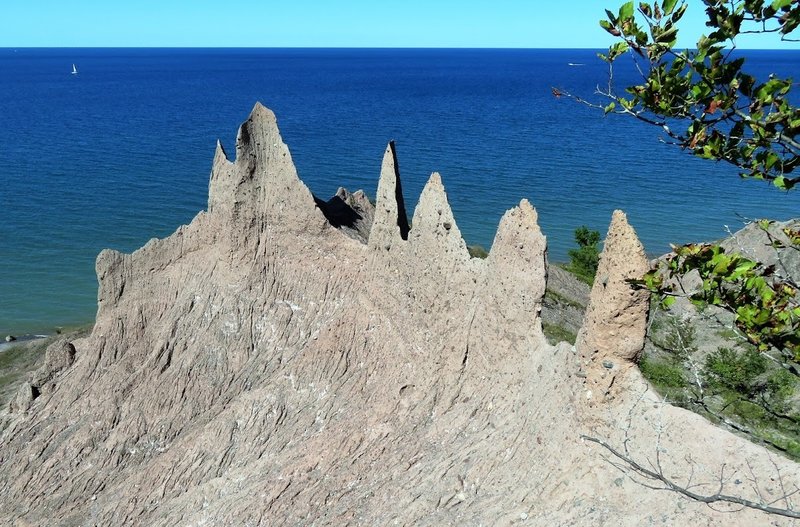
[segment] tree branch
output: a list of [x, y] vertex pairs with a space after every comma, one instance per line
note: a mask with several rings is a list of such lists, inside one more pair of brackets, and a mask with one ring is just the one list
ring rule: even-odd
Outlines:
[[651, 480], [660, 482], [663, 486], [661, 490], [670, 490], [691, 499], [708, 505], [720, 502], [734, 504], [768, 513], [786, 517], [800, 519], [800, 511], [784, 508], [779, 508], [763, 503], [756, 502], [741, 497], [728, 495], [721, 493], [723, 485], [721, 484], [717, 492], [712, 495], [704, 495], [696, 493], [683, 486], [677, 484], [665, 476], [660, 470], [656, 472], [641, 465], [633, 459], [619, 452], [603, 440], [582, 434], [580, 438], [600, 445], [636, 472]]

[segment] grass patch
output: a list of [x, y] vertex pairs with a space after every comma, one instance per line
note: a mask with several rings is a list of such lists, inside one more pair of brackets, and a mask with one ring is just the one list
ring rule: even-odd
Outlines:
[[[675, 333], [666, 334], [666, 354], [644, 355], [639, 362], [639, 369], [656, 391], [673, 404], [693, 411], [718, 424], [732, 423], [734, 428], [752, 441], [764, 444], [781, 451], [793, 460], [800, 460], [800, 413], [795, 395], [800, 389], [800, 383], [795, 376], [768, 361], [764, 356], [753, 349], [737, 350], [722, 348], [708, 355], [702, 365], [696, 363], [695, 370], [690, 370], [686, 364], [686, 357], [696, 356], [692, 332], [683, 332], [680, 337]], [[679, 350], [674, 345], [679, 339], [682, 343]], [[696, 385], [702, 382], [702, 390]]]
[[576, 335], [565, 328], [556, 324], [550, 324], [543, 321], [542, 328], [545, 336], [550, 344], [554, 345], [560, 342], [567, 342], [574, 345], [576, 339]]
[[546, 300], [548, 299], [555, 303], [568, 306], [573, 307], [579, 310], [585, 310], [586, 306], [581, 303], [577, 301], [560, 294], [550, 289], [546, 289], [544, 296]]
[[740, 335], [734, 330], [729, 328], [726, 328], [716, 331], [717, 335], [722, 338], [728, 340], [736, 341], [740, 339]]
[[639, 363], [639, 367], [644, 377], [654, 385], [658, 389], [665, 389], [669, 390], [677, 388], [682, 388], [687, 385], [687, 381], [685, 377], [683, 368], [670, 362], [656, 359], [644, 354]]

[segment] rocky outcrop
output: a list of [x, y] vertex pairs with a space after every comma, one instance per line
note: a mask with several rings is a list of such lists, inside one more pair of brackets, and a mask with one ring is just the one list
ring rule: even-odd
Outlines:
[[326, 202], [315, 197], [317, 205], [332, 226], [338, 228], [350, 236], [364, 243], [368, 241], [370, 232], [374, 219], [375, 207], [361, 189], [352, 194], [346, 189], [340, 187], [332, 198]]
[[25, 412], [29, 409], [35, 398], [38, 397], [39, 393], [38, 389], [29, 382], [26, 381], [21, 384], [12, 400], [10, 401], [8, 411], [13, 414]]
[[374, 220], [369, 239], [369, 245], [375, 249], [389, 251], [402, 240], [406, 240], [410, 229], [404, 202], [397, 158], [394, 142], [389, 142], [384, 154], [377, 190]]
[[571, 334], [573, 342], [582, 325], [586, 307], [589, 301], [590, 287], [585, 283], [581, 281], [573, 274], [558, 265], [550, 265], [548, 269], [547, 287], [543, 302], [541, 316], [543, 325], [548, 325], [559, 333]]
[[619, 387], [612, 390], [618, 375], [624, 374], [634, 366], [644, 346], [650, 294], [645, 290], [636, 290], [627, 281], [641, 278], [649, 269], [649, 262], [645, 254], [644, 249], [622, 211], [614, 211], [599, 262], [582, 328], [578, 334], [575, 346], [585, 370], [586, 397], [592, 403], [614, 397], [619, 391]]
[[781, 222], [772, 222], [765, 226], [759, 225], [759, 222], [752, 222], [719, 243], [729, 252], [737, 252], [750, 259], [762, 263], [766, 266], [774, 266], [777, 275], [784, 278], [789, 278], [797, 282], [800, 278], [800, 252], [793, 245], [787, 233], [793, 233], [795, 237], [800, 230], [800, 219]]
[[[661, 401], [633, 370], [615, 380], [615, 396], [604, 402], [599, 417], [587, 410], [581, 357], [568, 345], [549, 346], [541, 333], [540, 314], [547, 276], [546, 241], [537, 224], [536, 211], [526, 199], [504, 215], [487, 260], [470, 258], [437, 173], [430, 177], [409, 227], [394, 146], [385, 152], [368, 244], [360, 243], [299, 180], [272, 113], [258, 104], [238, 134], [235, 162], [218, 146], [212, 169], [208, 210], [164, 240], [153, 240], [130, 256], [107, 250], [98, 255], [98, 317], [92, 335], [74, 342], [74, 362], [53, 376], [51, 389], [35, 397], [23, 397], [0, 437], [0, 523], [78, 525], [583, 525], [702, 524], [753, 525], [765, 522], [764, 514], [748, 509], [725, 513], [622, 476], [595, 444], [581, 439], [583, 433], [603, 438], [641, 461], [658, 452], [660, 465], [673, 478], [691, 477], [694, 492], [716, 492], [724, 463], [724, 491], [767, 500], [781, 492], [776, 484], [755, 490], [735, 487], [736, 478], [767, 482], [779, 469], [781, 478], [797, 478], [798, 467]], [[636, 314], [627, 321], [607, 318], [625, 297], [634, 311], [643, 308], [621, 288], [631, 255], [612, 252], [632, 248], [634, 234], [616, 215], [604, 258], [610, 294], [592, 293], [594, 316], [588, 319], [580, 349], [623, 362], [633, 358], [641, 329]], [[60, 367], [71, 361], [56, 352], [51, 363]], [[604, 333], [604, 323], [616, 323], [614, 335]]]
[[[676, 351], [690, 354], [693, 364], [702, 365], [708, 355], [722, 348], [732, 349], [741, 352], [748, 348], [747, 340], [742, 337], [736, 327], [732, 313], [712, 305], [699, 310], [686, 298], [678, 295], [669, 310], [653, 309], [649, 323], [649, 330], [645, 348], [645, 356], [667, 358]], [[716, 241], [726, 252], [739, 254], [774, 270], [775, 276], [794, 284], [800, 282], [800, 252], [792, 246], [785, 230], [789, 232], [800, 230], [800, 219], [771, 223], [765, 229], [757, 222], [752, 222], [721, 240]], [[680, 290], [693, 291], [701, 286], [701, 280], [695, 271], [682, 277], [679, 284], [674, 278], [671, 282]], [[674, 342], [679, 330], [691, 342]], [[675, 253], [669, 253], [658, 258], [663, 261]], [[690, 378], [695, 374], [690, 371]]]

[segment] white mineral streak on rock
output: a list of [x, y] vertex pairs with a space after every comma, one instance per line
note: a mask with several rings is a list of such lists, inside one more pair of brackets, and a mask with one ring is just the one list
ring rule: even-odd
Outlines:
[[[785, 482], [798, 481], [798, 467], [688, 413], [661, 403], [630, 365], [640, 348], [645, 308], [639, 295], [623, 288], [623, 280], [643, 271], [641, 248], [621, 215], [615, 213], [577, 355], [569, 345], [549, 346], [542, 335], [539, 317], [546, 279], [545, 244], [533, 207], [525, 200], [504, 215], [488, 259], [469, 259], [439, 175], [434, 174], [424, 189], [409, 232], [393, 144], [384, 155], [372, 228], [365, 246], [371, 209], [360, 196], [337, 193], [342, 203], [316, 201], [297, 175], [272, 113], [258, 103], [240, 131], [233, 163], [218, 143], [209, 187], [209, 209], [167, 238], [152, 241], [130, 255], [104, 250], [98, 257], [98, 317], [91, 336], [48, 351], [46, 362], [0, 415], [0, 525], [509, 525], [523, 520], [526, 525], [755, 525], [786, 522], [749, 510], [722, 513], [669, 492], [652, 490], [622, 476], [595, 444], [579, 440], [581, 432], [602, 437], [644, 463], [658, 452], [665, 473], [682, 481], [694, 472], [695, 493], [716, 493], [720, 467], [727, 462], [725, 492], [760, 500], [749, 486], [732, 483], [757, 478], [766, 501], [776, 499], [780, 485], [769, 483], [778, 468]], [[594, 397], [588, 406], [583, 379], [576, 375], [583, 364]], [[603, 397], [612, 378], [614, 398]], [[348, 224], [327, 223], [332, 215]]]

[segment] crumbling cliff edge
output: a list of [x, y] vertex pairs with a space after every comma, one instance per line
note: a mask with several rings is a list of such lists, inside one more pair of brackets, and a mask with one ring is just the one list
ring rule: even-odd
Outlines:
[[648, 263], [623, 213], [614, 213], [584, 325], [575, 346], [546, 344], [539, 317], [546, 280], [546, 243], [532, 206], [526, 199], [503, 216], [488, 259], [470, 259], [438, 173], [431, 176], [410, 222], [407, 218], [394, 146], [390, 144], [383, 159], [375, 209], [361, 196], [342, 192], [338, 201], [317, 200], [299, 179], [272, 112], [258, 103], [238, 133], [235, 162], [217, 145], [210, 182], [208, 210], [164, 240], [153, 240], [130, 256], [106, 250], [97, 257], [99, 285], [97, 322], [89, 338], [51, 345], [44, 365], [23, 387], [0, 418], [5, 421], [0, 442], [0, 523], [10, 525], [641, 525], [786, 524], [791, 520], [723, 503], [709, 506], [658, 486], [585, 436], [600, 439], [634, 460], [701, 495], [729, 494], [765, 504], [791, 492], [800, 480], [799, 466], [711, 425], [694, 414], [662, 403], [632, 365], [643, 344], [648, 299], [625, 284]]

